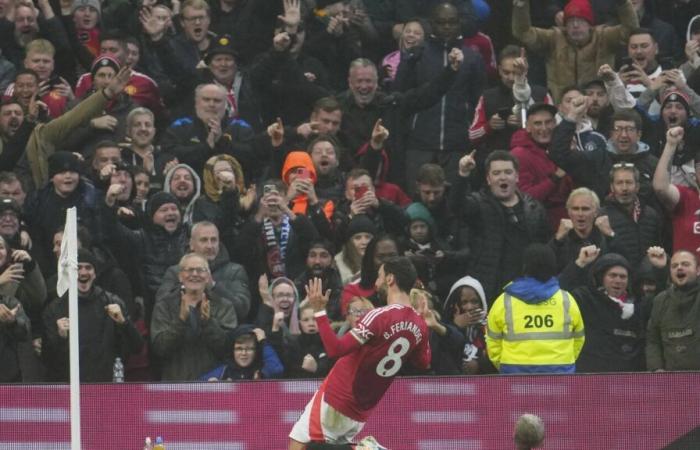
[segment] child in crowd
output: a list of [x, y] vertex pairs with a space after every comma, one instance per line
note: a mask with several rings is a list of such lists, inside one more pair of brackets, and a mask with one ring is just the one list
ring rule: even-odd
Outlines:
[[230, 345], [231, 351], [230, 360], [224, 364], [201, 376], [199, 381], [226, 381], [277, 378], [283, 374], [284, 368], [277, 354], [273, 348], [266, 340], [265, 332], [261, 329], [245, 323], [232, 331], [229, 337], [232, 344]]

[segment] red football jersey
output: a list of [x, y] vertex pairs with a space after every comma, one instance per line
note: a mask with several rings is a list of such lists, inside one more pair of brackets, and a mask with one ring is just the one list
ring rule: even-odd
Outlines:
[[431, 357], [428, 328], [423, 318], [411, 307], [398, 304], [394, 304], [369, 311], [351, 331], [354, 337], [363, 344], [359, 349], [338, 359], [326, 380], [325, 400], [328, 404], [351, 419], [365, 423], [372, 410], [381, 399], [404, 363], [408, 362], [419, 369], [428, 369]]
[[684, 249], [694, 253], [700, 245], [700, 198], [696, 189], [689, 188], [684, 186], [676, 185], [679, 192], [679, 201], [672, 214], [673, 232], [673, 252]]

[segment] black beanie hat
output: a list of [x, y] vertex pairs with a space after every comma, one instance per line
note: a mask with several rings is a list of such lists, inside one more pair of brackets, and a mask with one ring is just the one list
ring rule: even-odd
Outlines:
[[56, 174], [68, 171], [75, 172], [80, 174], [82, 170], [82, 166], [81, 162], [75, 154], [65, 151], [60, 151], [52, 154], [48, 159], [48, 174], [50, 179]]
[[352, 238], [355, 234], [359, 233], [364, 232], [368, 233], [374, 236], [377, 234], [377, 229], [374, 223], [366, 214], [360, 214], [353, 217], [349, 223], [347, 229], [346, 240]]
[[152, 219], [153, 216], [158, 209], [165, 204], [172, 203], [177, 206], [179, 203], [175, 196], [169, 193], [161, 191], [153, 195], [148, 201], [146, 208], [146, 213], [148, 217]]
[[97, 269], [97, 259], [94, 254], [90, 251], [86, 249], [80, 248], [78, 251], [78, 263], [87, 263], [92, 265], [94, 269]]

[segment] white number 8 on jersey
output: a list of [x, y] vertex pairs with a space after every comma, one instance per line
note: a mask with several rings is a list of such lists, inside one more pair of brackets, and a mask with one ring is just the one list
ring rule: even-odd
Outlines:
[[396, 339], [389, 348], [386, 356], [379, 361], [376, 370], [377, 375], [384, 377], [390, 377], [395, 375], [400, 369], [402, 365], [401, 357], [405, 355], [410, 348], [410, 343], [405, 337], [401, 337]]

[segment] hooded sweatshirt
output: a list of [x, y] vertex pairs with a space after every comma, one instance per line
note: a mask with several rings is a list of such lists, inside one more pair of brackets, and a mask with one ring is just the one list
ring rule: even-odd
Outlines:
[[[283, 165], [281, 176], [282, 180], [288, 185], [290, 184], [290, 176], [294, 169], [302, 168], [307, 169], [312, 183], [315, 185], [317, 181], [317, 176], [315, 167], [309, 154], [304, 151], [293, 151], [288, 154]], [[290, 208], [294, 213], [299, 214], [307, 215], [308, 203], [308, 196], [305, 194], [299, 194], [292, 201], [292, 207]], [[324, 214], [328, 220], [331, 220], [334, 208], [332, 202], [328, 201], [323, 206]]]
[[176, 170], [180, 168], [185, 168], [191, 173], [194, 183], [194, 193], [186, 205], [180, 204], [180, 209], [182, 213], [182, 223], [188, 226], [188, 227], [192, 225], [192, 217], [194, 205], [201, 192], [201, 180], [199, 176], [193, 168], [186, 164], [177, 164], [170, 169], [166, 175], [163, 188], [164, 192], [172, 193], [170, 183]]

